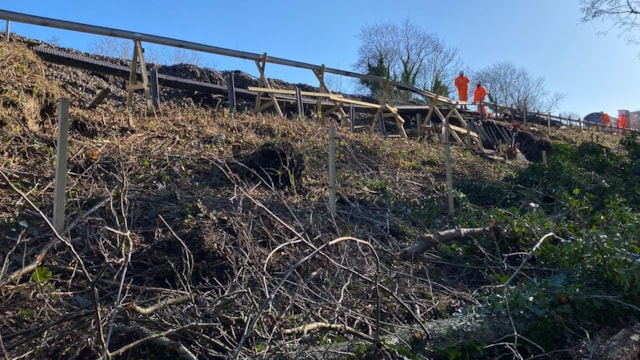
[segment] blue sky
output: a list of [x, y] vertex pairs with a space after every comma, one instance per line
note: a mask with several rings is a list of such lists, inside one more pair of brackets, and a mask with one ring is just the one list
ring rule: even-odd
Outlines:
[[[345, 70], [353, 70], [359, 44], [358, 33], [366, 25], [390, 22], [399, 24], [408, 19], [426, 32], [437, 34], [447, 46], [457, 48], [467, 70], [473, 72], [505, 60], [537, 77], [544, 77], [548, 91], [563, 93], [565, 97], [556, 112], [584, 115], [594, 111], [605, 111], [615, 116], [619, 109], [640, 110], [640, 100], [637, 89], [640, 84], [640, 45], [633, 45], [620, 38], [616, 30], [603, 34], [612, 24], [599, 22], [580, 24], [579, 0], [486, 0], [480, 1], [458, 0], [400, 0], [394, 1], [372, 0], [327, 0], [320, 2], [294, 0], [248, 1], [186, 0], [179, 2], [137, 0], [134, 7], [131, 0], [91, 1], [67, 0], [63, 3], [46, 0], [4, 1], [0, 8], [5, 10], [185, 40], [225, 48], [261, 54], [265, 52], [272, 56]], [[11, 31], [27, 37], [48, 41], [55, 38], [60, 46], [86, 51], [94, 49], [102, 37], [11, 22]], [[218, 70], [242, 70], [257, 76], [258, 72], [253, 61], [221, 56], [200, 54], [202, 64]], [[295, 83], [302, 82], [317, 86], [318, 82], [310, 70], [293, 69], [273, 64], [266, 64], [266, 76]], [[343, 91], [351, 88], [351, 79], [335, 76], [326, 80], [333, 91]]]

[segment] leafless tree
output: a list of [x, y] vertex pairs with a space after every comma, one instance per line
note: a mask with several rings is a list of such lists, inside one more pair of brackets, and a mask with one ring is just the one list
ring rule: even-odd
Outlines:
[[544, 77], [534, 77], [524, 69], [515, 67], [512, 63], [508, 62], [497, 63], [479, 71], [474, 75], [474, 79], [482, 83], [488, 90], [491, 101], [505, 105], [512, 105], [522, 109], [526, 109], [532, 111], [549, 112], [556, 109], [565, 95], [558, 93], [549, 94], [546, 88]]
[[101, 56], [117, 58], [125, 60], [126, 59], [130, 59], [132, 56], [132, 45], [130, 41], [105, 36], [98, 39], [96, 43], [92, 45], [91, 51], [96, 54]]
[[358, 36], [361, 42], [358, 52], [358, 60], [354, 66], [356, 70], [366, 73], [370, 65], [375, 65], [379, 59], [383, 59], [384, 65], [388, 68], [390, 76], [394, 80], [431, 90], [437, 78], [445, 84], [452, 84], [455, 75], [462, 65], [457, 49], [448, 47], [436, 34], [426, 32], [408, 20], [405, 20], [402, 24], [386, 23], [380, 23], [366, 26], [361, 29]]
[[638, 43], [638, 39], [636, 35], [637, 31], [640, 27], [640, 23], [639, 19], [640, 13], [640, 0], [580, 0], [580, 10], [582, 15], [581, 22], [589, 22], [597, 20], [610, 20], [613, 24], [609, 30], [615, 29], [619, 29], [619, 35], [631, 42]]

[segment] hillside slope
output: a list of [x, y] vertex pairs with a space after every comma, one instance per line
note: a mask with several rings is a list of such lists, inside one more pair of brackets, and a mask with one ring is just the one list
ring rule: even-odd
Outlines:
[[[424, 141], [388, 139], [374, 133], [351, 133], [345, 128], [337, 128], [337, 212], [332, 216], [328, 202], [328, 120], [286, 120], [266, 115], [232, 114], [194, 100], [198, 94], [174, 92], [154, 115], [145, 112], [138, 94], [133, 109], [124, 108], [123, 80], [42, 62], [20, 41], [0, 44], [0, 121], [2, 162], [0, 169], [0, 258], [4, 260], [0, 276], [2, 354], [6, 357], [85, 359], [100, 357], [107, 348], [117, 358], [332, 358], [371, 356], [375, 358], [445, 358], [448, 351], [480, 346], [488, 358], [501, 352], [489, 346], [515, 330], [495, 314], [468, 312], [480, 306], [479, 291], [499, 284], [497, 274], [512, 274], [537, 239], [522, 239], [490, 213], [492, 209], [526, 207], [528, 202], [512, 203], [503, 183], [528, 166], [528, 162], [492, 160], [455, 146], [451, 151], [457, 216], [448, 217], [444, 149], [435, 136]], [[55, 112], [60, 97], [72, 99], [65, 230], [58, 236], [51, 229], [57, 122]], [[602, 142], [611, 151], [619, 151], [618, 135], [585, 133], [568, 129], [526, 129], [554, 143]], [[435, 240], [411, 260], [399, 255], [427, 235], [461, 227], [474, 228], [480, 232], [451, 240]], [[110, 98], [93, 111], [82, 108], [101, 88], [111, 88]], [[492, 241], [514, 257], [483, 253]], [[378, 336], [385, 338], [385, 346], [376, 346]]]

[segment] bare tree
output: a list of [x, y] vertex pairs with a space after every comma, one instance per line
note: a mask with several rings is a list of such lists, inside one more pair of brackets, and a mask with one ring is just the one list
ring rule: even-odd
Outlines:
[[375, 65], [382, 59], [392, 80], [398, 81], [426, 89], [432, 90], [437, 79], [444, 84], [451, 84], [462, 63], [458, 54], [458, 49], [447, 47], [437, 35], [428, 33], [406, 19], [401, 25], [390, 23], [384, 23], [369, 25], [362, 28], [358, 36], [361, 42], [358, 52], [359, 54], [358, 60], [354, 66], [356, 70], [367, 73], [370, 67]]
[[580, 3], [581, 6], [580, 11], [582, 15], [581, 22], [589, 22], [597, 20], [609, 20], [613, 22], [613, 26], [609, 30], [616, 28], [619, 30], [619, 35], [623, 37], [628, 41], [638, 43], [638, 38], [635, 34], [640, 27], [640, 23], [639, 19], [640, 13], [640, 0], [581, 0]]
[[121, 59], [130, 59], [132, 55], [132, 46], [131, 41], [124, 40], [112, 37], [103, 36], [99, 39], [92, 47], [91, 51], [96, 54], [101, 56], [110, 57]]
[[535, 78], [524, 69], [515, 67], [511, 62], [500, 62], [477, 72], [474, 77], [488, 89], [489, 95], [491, 100], [499, 104], [516, 106], [516, 107], [533, 111], [548, 112], [556, 109], [565, 95], [559, 93], [549, 94], [546, 88], [544, 77], [539, 77]]

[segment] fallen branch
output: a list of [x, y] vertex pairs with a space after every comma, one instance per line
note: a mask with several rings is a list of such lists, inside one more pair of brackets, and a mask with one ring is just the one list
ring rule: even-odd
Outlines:
[[460, 228], [445, 230], [430, 234], [424, 234], [415, 244], [400, 251], [398, 255], [403, 260], [412, 258], [426, 251], [435, 247], [440, 244], [446, 243], [471, 237], [500, 233], [500, 230], [495, 226], [487, 226], [489, 227], [473, 228]]
[[289, 329], [286, 329], [281, 332], [284, 334], [291, 334], [302, 333], [305, 335], [310, 331], [322, 329], [328, 329], [346, 332], [359, 337], [365, 340], [373, 343], [376, 340], [371, 336], [348, 326], [343, 325], [339, 324], [331, 324], [320, 322], [316, 322], [308, 324]]

